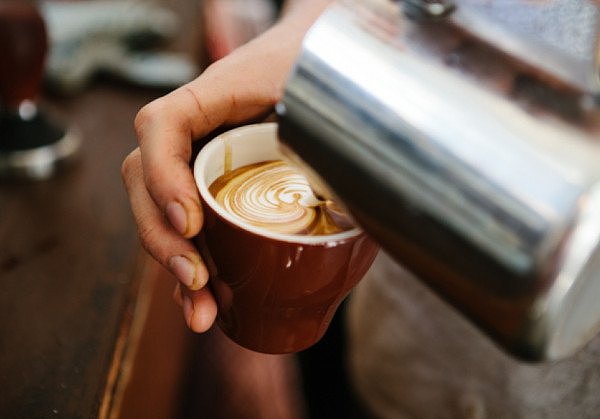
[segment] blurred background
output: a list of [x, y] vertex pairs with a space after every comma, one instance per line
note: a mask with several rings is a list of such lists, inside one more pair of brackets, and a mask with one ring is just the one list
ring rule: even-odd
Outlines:
[[[345, 308], [341, 308], [321, 343], [297, 355], [275, 356], [252, 353], [233, 344], [215, 328], [199, 336], [189, 331], [171, 296], [175, 280], [141, 249], [119, 170], [124, 159], [137, 145], [132, 122], [140, 107], [196, 77], [210, 64], [268, 28], [279, 15], [282, 2], [271, 0], [0, 0], [0, 418], [250, 418], [282, 419], [309, 418], [368, 418], [347, 381], [343, 348], [346, 337], [340, 324]], [[509, 357], [389, 259], [372, 277], [394, 278], [404, 299], [386, 296], [401, 306], [392, 324], [398, 339], [406, 348], [402, 362], [380, 363], [384, 369], [403, 368], [403, 402], [416, 406], [418, 411], [447, 411], [447, 415], [481, 419], [489, 409], [492, 417], [513, 417], [513, 412], [524, 412], [521, 417], [560, 417], [565, 412], [588, 412], [588, 417], [598, 417], [599, 339], [566, 362], [537, 365], [523, 364]], [[546, 110], [565, 121], [587, 123], [590, 135], [598, 132], [597, 98], [545, 88], [531, 73], [532, 67], [517, 64], [461, 34], [449, 38], [443, 30], [427, 36], [448, 66], [481, 80], [486, 86], [542, 118]], [[366, 386], [395, 391], [377, 377]], [[520, 13], [520, 24], [534, 32], [540, 29]], [[473, 2], [479, 5], [497, 4], [509, 10], [514, 2]], [[557, 25], [556, 30], [569, 52], [572, 46]], [[365, 302], [366, 312], [376, 311], [380, 302]], [[368, 337], [360, 342], [387, 344]], [[576, 27], [597, 28], [574, 20]], [[486, 25], [480, 33], [492, 36]], [[378, 354], [366, 345], [368, 355]]]

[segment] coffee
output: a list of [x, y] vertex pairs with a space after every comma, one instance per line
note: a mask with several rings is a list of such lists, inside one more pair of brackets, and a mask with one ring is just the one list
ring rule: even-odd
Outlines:
[[320, 235], [335, 234], [355, 228], [347, 215], [333, 202], [329, 200], [325, 201], [317, 199], [313, 193], [306, 178], [291, 166], [280, 160], [272, 160], [247, 165], [228, 172], [218, 178], [210, 185], [209, 190], [217, 202], [230, 214], [251, 225], [277, 233], [303, 235]]
[[277, 126], [274, 122], [240, 127], [216, 137], [203, 147], [194, 163], [194, 175], [204, 210], [204, 221], [201, 234], [194, 240], [208, 267], [211, 287], [218, 305], [217, 323], [227, 336], [248, 349], [268, 353], [287, 353], [302, 350], [314, 344], [323, 336], [339, 304], [369, 268], [377, 252], [377, 245], [358, 228], [353, 227], [348, 217], [332, 203], [316, 199], [305, 178], [281, 160], [277, 137]]

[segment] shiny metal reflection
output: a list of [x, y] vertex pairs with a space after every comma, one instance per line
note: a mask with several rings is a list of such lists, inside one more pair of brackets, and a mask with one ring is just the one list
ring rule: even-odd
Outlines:
[[598, 251], [600, 238], [599, 149], [596, 135], [572, 123], [527, 111], [515, 99], [452, 70], [422, 43], [415, 44], [430, 27], [407, 22], [398, 7], [374, 1], [337, 2], [318, 21], [306, 37], [301, 54], [279, 107], [281, 142], [295, 154], [295, 161], [308, 166], [319, 189], [337, 194], [365, 230], [397, 258], [511, 352], [528, 360], [555, 359], [567, 356], [583, 345], [600, 329], [600, 307], [590, 295], [600, 295], [600, 272]]

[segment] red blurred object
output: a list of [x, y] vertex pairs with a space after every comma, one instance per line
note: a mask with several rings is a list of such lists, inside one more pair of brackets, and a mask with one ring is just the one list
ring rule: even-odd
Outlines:
[[19, 0], [0, 0], [0, 50], [2, 54], [0, 61], [0, 106], [15, 110], [25, 100], [35, 100], [39, 90], [43, 74], [45, 60], [48, 44], [45, 24], [34, 2]]
[[236, 48], [244, 44], [266, 30], [274, 21], [276, 13], [273, 3], [268, 0], [205, 0], [202, 2], [205, 33], [206, 47], [209, 61], [216, 61], [227, 55]]

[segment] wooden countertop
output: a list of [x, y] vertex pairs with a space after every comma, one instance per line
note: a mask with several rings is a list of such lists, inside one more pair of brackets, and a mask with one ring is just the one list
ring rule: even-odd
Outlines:
[[[134, 316], [143, 320], [150, 310], [147, 303], [139, 305], [138, 292], [154, 293], [154, 297], [146, 295], [145, 302], [161, 294], [160, 304], [166, 307], [168, 321], [153, 326], [151, 333], [162, 333], [173, 341], [172, 335], [181, 336], [185, 330], [178, 307], [171, 303], [169, 280], [155, 287], [157, 277], [169, 276], [141, 250], [126, 194], [121, 180], [120, 169], [123, 159], [136, 145], [132, 121], [139, 108], [162, 93], [112, 82], [99, 82], [73, 98], [44, 98], [43, 103], [48, 114], [76, 127], [82, 135], [81, 153], [77, 163], [47, 181], [37, 182], [0, 181], [0, 418], [64, 418], [119, 417], [114, 411], [114, 393], [123, 392], [121, 360], [135, 355], [135, 348], [124, 349], [146, 326], [132, 324]], [[160, 0], [180, 16], [183, 29], [173, 43], [173, 49], [195, 53], [200, 42], [198, 3], [186, 0]], [[150, 350], [157, 353], [162, 344]]]
[[135, 145], [132, 121], [137, 110], [152, 98], [152, 94], [131, 88], [100, 86], [72, 99], [57, 100], [46, 103], [47, 109], [77, 127], [81, 133], [83, 142], [78, 162], [50, 180], [41, 182], [1, 182], [0, 187], [0, 346], [0, 417], [91, 417], [97, 412], [105, 390], [107, 375], [128, 305], [135, 290], [134, 270], [140, 254], [137, 236], [120, 175], [120, 162]]

